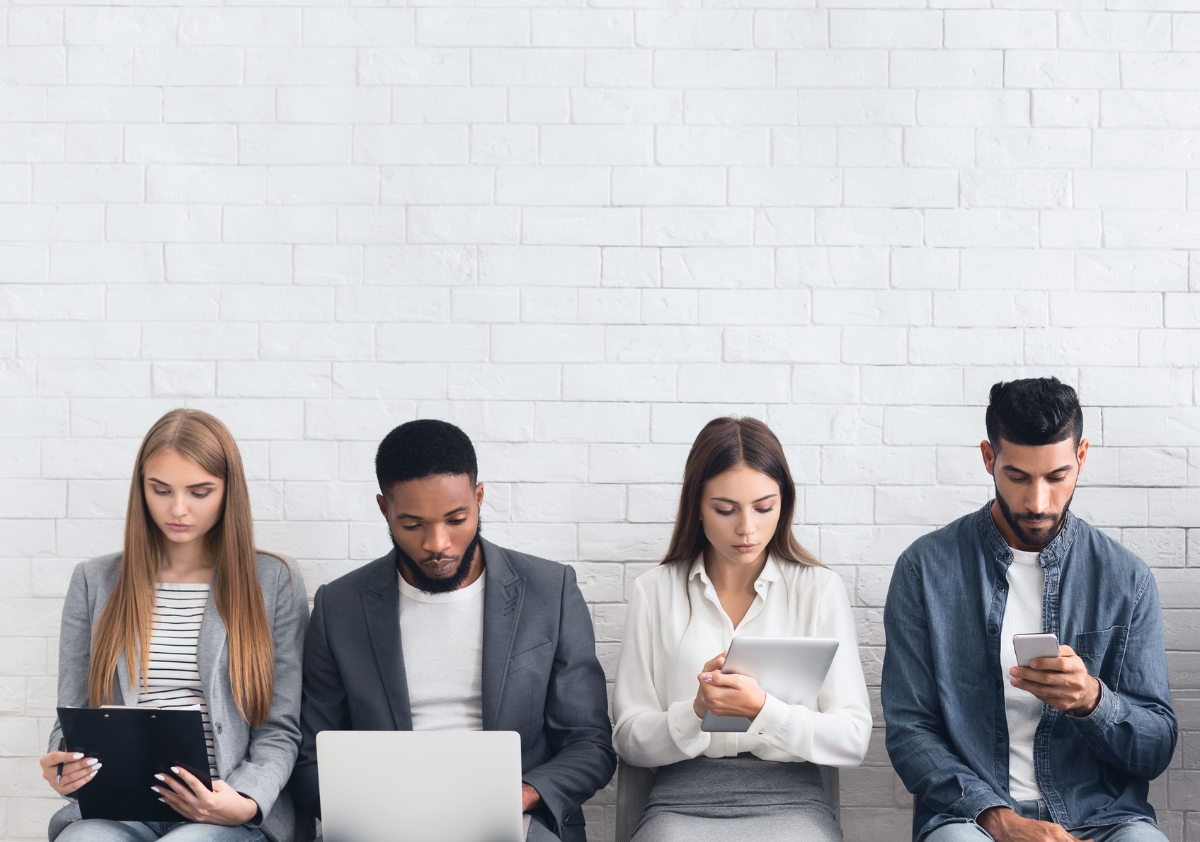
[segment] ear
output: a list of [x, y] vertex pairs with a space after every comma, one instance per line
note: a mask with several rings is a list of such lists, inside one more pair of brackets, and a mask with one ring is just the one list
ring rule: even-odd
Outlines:
[[1091, 443], [1086, 439], [1081, 440], [1077, 450], [1077, 459], [1080, 473], [1082, 471], [1086, 462]]
[[989, 441], [985, 439], [980, 443], [980, 447], [983, 460], [987, 473], [994, 476], [994, 472], [996, 455]]
[[377, 504], [381, 513], [387, 521], [388, 518], [388, 507], [387, 502], [382, 494], [377, 494], [376, 497]]
[[484, 499], [484, 484], [480, 482], [475, 486], [475, 498], [478, 506], [481, 507]]

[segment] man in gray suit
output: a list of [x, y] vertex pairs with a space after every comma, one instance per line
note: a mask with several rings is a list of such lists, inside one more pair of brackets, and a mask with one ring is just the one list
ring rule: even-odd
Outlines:
[[519, 732], [522, 746], [523, 809], [533, 815], [527, 840], [584, 842], [583, 803], [610, 780], [615, 767], [604, 675], [596, 657], [591, 620], [571, 567], [498, 547], [480, 536], [480, 509], [484, 496], [473, 446], [463, 430], [442, 421], [418, 420], [399, 426], [384, 439], [377, 452], [378, 505], [390, 528], [392, 552], [318, 589], [305, 646], [301, 747], [291, 784], [298, 806], [320, 817], [316, 735], [323, 730], [498, 730]]

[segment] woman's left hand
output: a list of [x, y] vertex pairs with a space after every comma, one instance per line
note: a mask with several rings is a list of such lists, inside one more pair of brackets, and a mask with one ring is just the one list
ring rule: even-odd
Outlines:
[[715, 715], [722, 716], [739, 716], [753, 720], [762, 709], [766, 701], [766, 695], [755, 679], [749, 676], [722, 672], [716, 670], [701, 673], [698, 677], [699, 683], [699, 696], [704, 707]]
[[154, 776], [161, 784], [151, 787], [168, 806], [192, 822], [226, 826], [239, 826], [253, 819], [259, 810], [255, 800], [243, 796], [222, 780], [213, 780], [213, 790], [209, 790], [197, 778], [181, 767], [171, 767], [179, 780], [160, 774]]

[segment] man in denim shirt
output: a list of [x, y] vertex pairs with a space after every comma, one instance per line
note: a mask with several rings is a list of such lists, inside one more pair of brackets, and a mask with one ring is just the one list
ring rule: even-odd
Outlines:
[[[1139, 558], [1068, 511], [1088, 450], [1080, 405], [1073, 389], [1052, 378], [995, 384], [986, 416], [988, 439], [981, 443], [984, 464], [995, 483], [995, 499], [981, 509], [915, 541], [896, 562], [885, 611], [887, 647], [881, 683], [890, 760], [915, 799], [913, 838], [930, 842], [1075, 842], [1165, 842], [1147, 798], [1149, 782], [1167, 768], [1177, 741], [1177, 725], [1169, 694], [1160, 605], [1152, 572]], [[1059, 656], [1034, 659], [1027, 667], [1016, 666], [1013, 633], [1056, 633]]]

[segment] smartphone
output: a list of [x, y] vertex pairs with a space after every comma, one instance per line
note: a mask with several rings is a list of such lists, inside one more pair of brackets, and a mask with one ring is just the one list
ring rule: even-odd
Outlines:
[[1050, 633], [1036, 633], [1032, 634], [1017, 634], [1013, 636], [1013, 643], [1017, 665], [1028, 668], [1031, 660], [1036, 658], [1057, 657], [1059, 652], [1059, 643], [1056, 634]]

